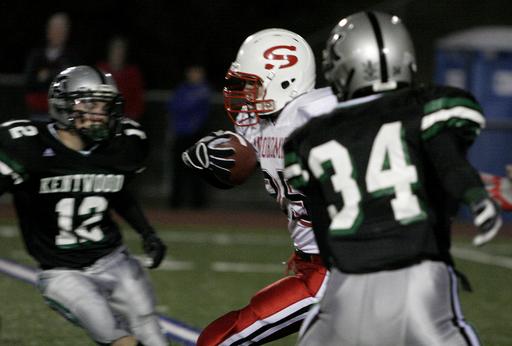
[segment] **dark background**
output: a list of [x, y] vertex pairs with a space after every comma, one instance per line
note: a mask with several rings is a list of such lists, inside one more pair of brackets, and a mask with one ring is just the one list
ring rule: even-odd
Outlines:
[[66, 11], [72, 19], [71, 43], [80, 50], [86, 62], [92, 64], [103, 58], [108, 40], [114, 34], [125, 34], [131, 41], [131, 60], [139, 64], [145, 76], [148, 89], [173, 88], [181, 78], [183, 67], [190, 63], [203, 63], [207, 68], [210, 80], [215, 87], [221, 88], [224, 74], [243, 40], [251, 33], [269, 27], [280, 27], [298, 32], [309, 41], [318, 58], [331, 28], [344, 16], [360, 10], [371, 9], [391, 12], [403, 18], [415, 41], [421, 78], [430, 81], [433, 69], [433, 47], [436, 39], [451, 32], [479, 25], [497, 25], [512, 24], [512, 1], [456, 0], [417, 0], [373, 1], [369, 0], [349, 1], [230, 1], [226, 0], [204, 1], [193, 0], [171, 1], [158, 0], [120, 1], [0, 1], [0, 21], [2, 41], [0, 55], [0, 73], [21, 73], [30, 48], [43, 42], [46, 19], [57, 11]]
[[[245, 38], [256, 31], [272, 27], [285, 28], [301, 34], [311, 45], [318, 61], [331, 28], [343, 17], [361, 10], [378, 10], [399, 15], [408, 27], [415, 44], [420, 79], [427, 82], [433, 79], [436, 40], [453, 32], [478, 26], [495, 25], [512, 25], [512, 1], [484, 0], [402, 0], [374, 1], [369, 0], [349, 1], [234, 1], [223, 0], [209, 1], [188, 0], [88, 1], [0, 1], [0, 121], [27, 116], [23, 96], [23, 72], [27, 55], [30, 49], [43, 43], [47, 18], [56, 12], [63, 11], [69, 13], [72, 23], [70, 43], [81, 52], [85, 63], [94, 64], [105, 57], [107, 41], [114, 35], [122, 34], [131, 40], [131, 61], [138, 64], [146, 80], [145, 113], [141, 120], [151, 141], [151, 151], [147, 169], [137, 186], [139, 194], [147, 201], [162, 204], [169, 189], [170, 165], [169, 155], [172, 151], [166, 130], [168, 119], [165, 103], [173, 88], [181, 81], [185, 65], [199, 63], [206, 67], [209, 80], [215, 91], [209, 125], [211, 130], [232, 128], [223, 109], [221, 93], [225, 73]], [[275, 209], [275, 203], [267, 196], [259, 175], [255, 175], [245, 184], [237, 189], [227, 190], [210, 189], [210, 206], [220, 208]], [[512, 120], [507, 123], [508, 133], [499, 127], [485, 132], [486, 139], [481, 136], [481, 143], [489, 142], [488, 147], [482, 146], [476, 151], [476, 157], [489, 157], [495, 167], [495, 174], [504, 174], [504, 162], [509, 163], [509, 148]], [[318, 87], [325, 84], [318, 68]]]

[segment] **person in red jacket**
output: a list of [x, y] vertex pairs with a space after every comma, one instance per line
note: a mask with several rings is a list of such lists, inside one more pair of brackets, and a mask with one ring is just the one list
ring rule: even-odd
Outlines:
[[109, 42], [107, 54], [107, 60], [100, 62], [97, 66], [103, 71], [112, 74], [118, 88], [125, 100], [125, 107], [124, 112], [126, 116], [134, 120], [139, 121], [143, 114], [144, 110], [144, 84], [142, 75], [137, 65], [128, 63], [128, 41], [122, 37], [114, 37]]

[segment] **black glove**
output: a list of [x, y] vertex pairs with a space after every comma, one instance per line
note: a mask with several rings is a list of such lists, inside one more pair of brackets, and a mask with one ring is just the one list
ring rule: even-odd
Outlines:
[[166, 245], [162, 241], [157, 235], [157, 234], [152, 232], [143, 236], [143, 250], [147, 256], [144, 261], [144, 265], [148, 268], [152, 269], [158, 267], [162, 261], [165, 255], [166, 251]]
[[182, 160], [188, 167], [199, 171], [207, 170], [211, 172], [219, 179], [224, 182], [229, 182], [230, 170], [235, 164], [235, 160], [226, 158], [235, 153], [234, 149], [229, 147], [215, 147], [220, 144], [227, 142], [230, 136], [235, 134], [233, 132], [218, 130], [202, 138], [191, 147], [182, 153]]
[[473, 216], [475, 225], [478, 228], [479, 234], [473, 238], [473, 245], [480, 246], [490, 241], [498, 232], [502, 224], [502, 219], [500, 213], [500, 209], [497, 203], [491, 198], [488, 197], [470, 205]]

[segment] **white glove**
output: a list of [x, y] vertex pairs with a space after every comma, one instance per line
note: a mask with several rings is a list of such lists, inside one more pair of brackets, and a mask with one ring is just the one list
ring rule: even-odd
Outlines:
[[475, 225], [478, 229], [479, 234], [473, 238], [473, 245], [478, 246], [484, 245], [495, 237], [502, 225], [502, 219], [500, 213], [500, 209], [497, 203], [491, 198], [487, 197], [471, 205], [471, 212], [472, 210]]

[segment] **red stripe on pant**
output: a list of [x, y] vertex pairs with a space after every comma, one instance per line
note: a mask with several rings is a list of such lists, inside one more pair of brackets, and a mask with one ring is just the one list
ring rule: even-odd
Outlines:
[[[286, 319], [287, 315], [291, 316], [296, 310], [283, 312], [286, 308], [305, 300], [305, 305], [310, 305], [322, 298], [318, 294], [322, 286], [327, 279], [327, 269], [319, 263], [317, 254], [312, 256], [314, 260], [306, 261], [294, 255], [291, 265], [294, 269], [295, 275], [286, 277], [262, 289], [255, 294], [248, 305], [239, 310], [230, 312], [220, 317], [208, 325], [202, 332], [197, 342], [197, 346], [215, 346], [232, 337], [234, 342], [244, 338], [271, 323], [267, 319], [278, 314], [279, 320]], [[296, 324], [296, 328], [287, 328], [285, 334], [280, 333], [280, 338], [298, 331], [300, 325]], [[246, 330], [256, 322], [260, 323], [261, 327], [249, 332]], [[279, 327], [273, 333], [280, 332]], [[265, 338], [272, 338], [266, 334]], [[251, 341], [246, 338], [245, 342]]]

